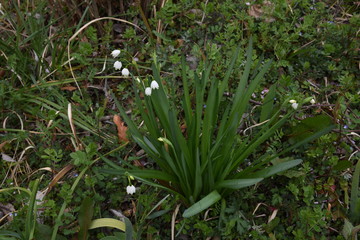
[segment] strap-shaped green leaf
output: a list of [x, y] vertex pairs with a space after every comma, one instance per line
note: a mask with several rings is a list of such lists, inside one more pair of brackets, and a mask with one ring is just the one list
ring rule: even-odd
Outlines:
[[238, 189], [247, 187], [255, 184], [263, 180], [263, 178], [252, 178], [248, 179], [237, 179], [225, 180], [217, 184], [218, 189], [219, 188], [223, 188]]
[[353, 175], [352, 185], [351, 190], [350, 209], [350, 217], [353, 222], [357, 224], [359, 223], [360, 217], [360, 208], [359, 189], [360, 167], [360, 160], [359, 160], [356, 165], [354, 174]]
[[37, 178], [34, 182], [31, 193], [30, 200], [27, 213], [26, 215], [25, 226], [25, 237], [30, 240], [31, 239], [33, 239], [35, 231], [36, 223], [36, 214], [37, 210], [36, 197], [37, 191], [39, 184], [40, 180], [38, 179]]
[[274, 96], [275, 98], [276, 93], [276, 89], [277, 85], [275, 84], [270, 87], [269, 91], [264, 99], [264, 103], [262, 107], [260, 118], [260, 122], [262, 122], [266, 120], [271, 117], [271, 113], [273, 110]]
[[85, 240], [88, 239], [88, 229], [91, 223], [91, 220], [93, 216], [94, 208], [94, 202], [92, 198], [88, 197], [86, 197], [82, 202], [81, 207], [80, 205], [79, 217], [78, 222], [79, 220], [80, 229], [78, 234], [78, 238], [81, 240]]
[[89, 227], [89, 229], [93, 229], [103, 227], [109, 227], [118, 229], [125, 232], [126, 230], [125, 223], [119, 220], [111, 218], [99, 218], [101, 219], [96, 219], [92, 221]]
[[193, 216], [197, 214], [206, 209], [221, 199], [221, 195], [215, 190], [203, 198], [199, 201], [192, 205], [192, 206], [185, 210], [182, 216], [186, 218]]
[[285, 162], [280, 163], [275, 165], [271, 167], [266, 168], [255, 173], [251, 173], [251, 177], [256, 177], [265, 178], [269, 177], [273, 175], [289, 169], [301, 163], [303, 161], [300, 159], [296, 159], [298, 160], [293, 160]]

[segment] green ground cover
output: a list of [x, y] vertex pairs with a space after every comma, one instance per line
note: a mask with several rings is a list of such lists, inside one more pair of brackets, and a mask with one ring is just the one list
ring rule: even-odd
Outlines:
[[0, 239], [302, 239], [356, 239], [360, 226], [359, 180], [360, 176], [360, 109], [359, 53], [360, 2], [343, 0], [203, 1], [178, 0], [110, 1], [38, 0], [16, 1], [0, 1], [0, 170]]

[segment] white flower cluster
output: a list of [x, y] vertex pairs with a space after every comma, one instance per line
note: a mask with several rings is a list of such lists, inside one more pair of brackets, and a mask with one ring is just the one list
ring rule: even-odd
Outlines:
[[[291, 107], [296, 110], [297, 109], [299, 104], [298, 104], [296, 100], [292, 99], [288, 102], [291, 103]], [[310, 98], [305, 99], [304, 102], [304, 103], [309, 102], [312, 104], [315, 104], [316, 103], [315, 99], [310, 97]]]
[[145, 95], [150, 96], [151, 96], [152, 90], [153, 89], [159, 89], [159, 87], [158, 83], [154, 80], [153, 80], [150, 85], [150, 87], [146, 87], [145, 90]]
[[136, 191], [136, 189], [134, 185], [130, 185], [128, 186], [127, 186], [126, 190], [128, 195], [129, 193], [131, 195], [135, 193]]
[[[119, 61], [115, 61], [114, 66], [115, 70], [120, 70], [122, 67], [122, 63]], [[115, 58], [119, 56], [121, 52], [120, 50], [113, 50], [111, 53], [112, 57]], [[128, 69], [127, 68], [123, 68], [121, 72], [123, 76], [128, 77], [130, 73]]]
[[291, 103], [292, 108], [296, 110], [298, 108], [298, 104], [297, 101], [292, 99], [292, 100], [289, 101], [289, 103]]

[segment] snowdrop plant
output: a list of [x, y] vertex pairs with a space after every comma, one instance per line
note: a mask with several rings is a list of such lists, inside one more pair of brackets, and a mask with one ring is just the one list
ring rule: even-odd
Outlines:
[[127, 194], [131, 195], [135, 193], [136, 191], [136, 189], [134, 185], [129, 185], [129, 187], [128, 185], [126, 189], [127, 193]]
[[119, 56], [121, 52], [120, 50], [113, 50], [111, 54], [113, 58], [115, 58]]
[[122, 63], [119, 61], [115, 61], [114, 66], [115, 70], [120, 70], [122, 66]]
[[127, 75], [128, 77], [130, 73], [128, 69], [126, 68], [125, 67], [122, 71], [122, 75], [127, 77]]
[[[235, 190], [256, 184], [266, 178], [300, 164], [301, 160], [297, 159], [288, 161], [272, 161], [273, 159], [330, 130], [326, 129], [318, 132], [304, 140], [295, 144], [272, 156], [268, 155], [255, 159], [250, 158], [256, 149], [267, 140], [294, 114], [296, 110], [289, 110], [287, 101], [279, 106], [274, 106], [275, 85], [271, 87], [264, 100], [258, 121], [260, 123], [251, 136], [239, 136], [238, 130], [244, 115], [249, 109], [249, 101], [251, 96], [262, 81], [272, 62], [268, 61], [263, 65], [253, 71], [255, 75], [251, 76], [250, 72], [252, 64], [252, 41], [251, 39], [247, 51], [247, 60], [237, 88], [234, 92], [230, 102], [224, 95], [225, 90], [229, 89], [228, 83], [240, 50], [240, 46], [236, 51], [222, 80], [210, 76], [212, 68], [212, 63], [208, 64], [200, 76], [196, 72], [193, 79], [188, 79], [185, 60], [182, 58], [182, 113], [177, 112], [178, 106], [167, 96], [166, 85], [162, 84], [159, 70], [154, 63], [152, 67], [154, 80], [145, 90], [145, 98], [141, 99], [134, 78], [135, 101], [141, 115], [141, 119], [144, 123], [142, 129], [138, 128], [117, 100], [115, 101], [134, 141], [145, 150], [149, 157], [155, 161], [160, 170], [140, 169], [130, 165], [130, 169], [119, 168], [111, 173], [124, 174], [129, 173], [139, 180], [166, 189], [171, 192], [178, 194], [189, 207], [183, 214], [184, 217], [189, 217], [198, 213], [207, 208], [228, 194]], [[149, 181], [149, 179], [157, 179], [162, 185]], [[179, 117], [184, 116], [183, 122]]]
[[146, 87], [145, 90], [145, 95], [147, 96], [151, 96], [152, 91], [151, 87]]

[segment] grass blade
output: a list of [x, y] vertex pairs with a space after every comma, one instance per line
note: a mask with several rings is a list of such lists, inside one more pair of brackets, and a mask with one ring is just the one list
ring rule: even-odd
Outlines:
[[25, 224], [25, 236], [28, 240], [32, 240], [34, 237], [35, 230], [36, 224], [36, 214], [37, 210], [36, 197], [37, 191], [39, 184], [40, 180], [38, 179], [37, 178], [33, 184], [33, 185], [31, 193], [30, 200], [26, 217]]

